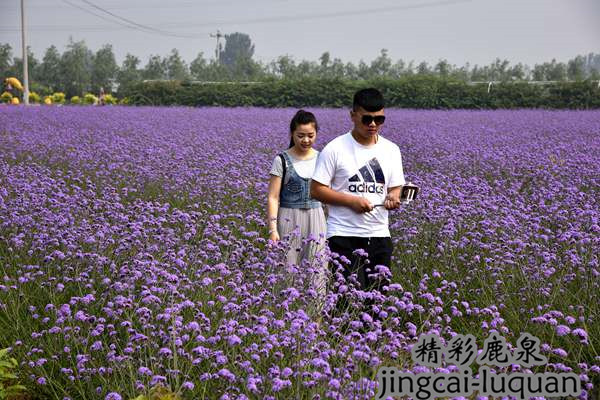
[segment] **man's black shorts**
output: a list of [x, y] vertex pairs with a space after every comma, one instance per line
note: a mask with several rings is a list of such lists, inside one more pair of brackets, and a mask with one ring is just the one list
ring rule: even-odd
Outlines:
[[[369, 238], [365, 237], [333, 236], [328, 239], [328, 244], [331, 251], [344, 256], [350, 260], [350, 264], [344, 264], [344, 275], [347, 279], [353, 273], [357, 274], [357, 279], [363, 290], [369, 290], [382, 284], [381, 280], [377, 282], [372, 278], [367, 275], [375, 273], [374, 267], [377, 265], [383, 265], [390, 268], [393, 245], [390, 237], [373, 237]], [[358, 249], [362, 249], [368, 253], [368, 263], [366, 263], [366, 258], [354, 253]], [[334, 272], [333, 268], [337, 268], [330, 262], [330, 268]]]

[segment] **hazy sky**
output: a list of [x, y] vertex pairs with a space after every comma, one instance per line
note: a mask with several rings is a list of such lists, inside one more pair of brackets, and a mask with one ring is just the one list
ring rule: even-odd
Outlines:
[[[443, 57], [453, 64], [489, 64], [496, 57], [532, 65], [553, 59], [566, 61], [578, 54], [600, 53], [600, 0], [382, 0], [374, 2], [350, 0], [171, 0], [25, 0], [29, 43], [37, 59], [41, 59], [46, 48], [53, 44], [62, 52], [71, 36], [75, 41], [83, 40], [94, 51], [107, 43], [111, 43], [119, 64], [128, 52], [138, 56], [144, 65], [151, 54], [167, 55], [175, 47], [189, 64], [202, 51], [206, 59], [214, 57], [216, 39], [209, 36], [219, 29], [222, 34], [237, 32], [247, 33], [255, 45], [255, 59], [266, 62], [286, 54], [298, 61], [303, 59], [315, 61], [326, 51], [345, 62], [372, 61], [384, 47], [392, 59], [436, 62]], [[13, 54], [21, 56], [20, 0], [0, 0], [0, 42], [9, 43], [13, 48]], [[130, 22], [137, 24], [134, 30]]]

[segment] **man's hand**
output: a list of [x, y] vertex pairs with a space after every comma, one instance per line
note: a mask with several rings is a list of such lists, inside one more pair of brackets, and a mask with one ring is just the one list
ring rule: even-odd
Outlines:
[[362, 197], [354, 196], [356, 197], [351, 204], [351, 208], [357, 213], [364, 213], [372, 211], [374, 207], [371, 202], [367, 199]]
[[393, 188], [393, 189], [389, 191], [385, 199], [384, 204], [385, 208], [389, 210], [395, 209], [400, 207], [401, 203], [400, 198], [401, 191], [400, 188]]

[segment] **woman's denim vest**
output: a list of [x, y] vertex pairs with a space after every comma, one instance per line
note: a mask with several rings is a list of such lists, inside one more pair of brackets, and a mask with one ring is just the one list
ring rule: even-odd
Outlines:
[[279, 202], [280, 207], [289, 208], [293, 208], [308, 209], [321, 207], [321, 203], [319, 201], [315, 200], [310, 197], [310, 178], [303, 178], [298, 175], [293, 166], [292, 160], [286, 152], [282, 152], [282, 154], [286, 164], [284, 169], [285, 175], [282, 179], [282, 185]]

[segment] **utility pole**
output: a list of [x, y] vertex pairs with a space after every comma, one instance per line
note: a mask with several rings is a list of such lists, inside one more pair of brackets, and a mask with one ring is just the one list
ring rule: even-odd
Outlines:
[[29, 93], [28, 70], [28, 64], [27, 49], [26, 40], [25, 17], [25, 8], [24, 1], [26, 0], [21, 0], [21, 12], [22, 34], [22, 49], [23, 71], [23, 87], [24, 85], [23, 94], [23, 103], [27, 106], [29, 103]]
[[220, 54], [221, 50], [220, 43], [220, 38], [224, 36], [224, 35], [221, 34], [219, 30], [217, 30], [216, 34], [210, 34], [210, 37], [215, 37], [217, 42], [215, 53], [215, 55], [217, 63], [220, 63]]

